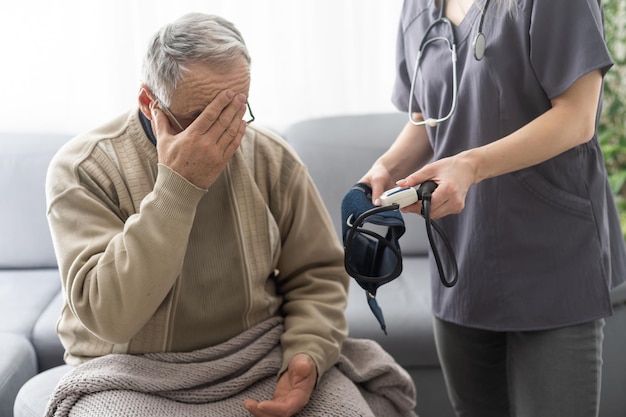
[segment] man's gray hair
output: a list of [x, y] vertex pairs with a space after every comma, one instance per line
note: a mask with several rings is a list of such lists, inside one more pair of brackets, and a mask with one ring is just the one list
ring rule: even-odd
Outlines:
[[142, 72], [143, 82], [166, 106], [170, 105], [172, 95], [178, 83], [188, 69], [186, 65], [190, 63], [203, 62], [218, 68], [227, 66], [243, 56], [249, 64], [251, 60], [246, 46], [241, 34], [232, 23], [218, 16], [198, 13], [192, 13], [183, 16], [177, 20], [161, 28], [152, 38], [143, 62]]

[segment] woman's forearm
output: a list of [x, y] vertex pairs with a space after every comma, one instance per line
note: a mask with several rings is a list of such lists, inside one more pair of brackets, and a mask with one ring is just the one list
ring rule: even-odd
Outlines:
[[431, 160], [433, 156], [433, 150], [428, 138], [426, 130], [423, 126], [416, 126], [407, 122], [395, 141], [389, 149], [378, 159], [376, 163], [380, 163], [388, 169], [394, 181], [402, 178], [419, 169]]
[[602, 78], [598, 69], [580, 78], [567, 90], [552, 101], [553, 107], [535, 120], [509, 135], [487, 145], [465, 151], [457, 156], [467, 161], [474, 167], [474, 184], [482, 180], [536, 165], [564, 152], [591, 139], [594, 133]]

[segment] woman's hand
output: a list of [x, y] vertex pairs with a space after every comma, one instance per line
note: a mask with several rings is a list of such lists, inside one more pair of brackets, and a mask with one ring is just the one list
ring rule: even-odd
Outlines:
[[[450, 214], [457, 214], [461, 212], [465, 205], [465, 198], [470, 187], [475, 181], [473, 164], [466, 157], [467, 153], [461, 153], [455, 156], [441, 159], [425, 166], [421, 169], [408, 176], [404, 179], [397, 182], [397, 186], [415, 186], [429, 180], [434, 181], [439, 186], [432, 192], [430, 215], [432, 219], [440, 218]], [[416, 203], [401, 210], [404, 212], [412, 212], [420, 214], [422, 206], [421, 200]]]
[[[372, 202], [376, 205], [380, 204], [378, 200], [380, 196], [383, 192], [396, 186], [395, 181], [422, 166], [432, 158], [433, 152], [424, 126], [415, 126], [408, 121], [390, 148], [376, 161], [367, 173], [363, 176], [359, 182], [368, 184], [372, 189]], [[415, 114], [414, 118], [420, 118], [422, 115]]]
[[368, 184], [372, 189], [372, 204], [379, 205], [378, 199], [383, 192], [395, 186], [392, 180], [389, 170], [381, 163], [377, 161], [363, 177], [358, 182]]

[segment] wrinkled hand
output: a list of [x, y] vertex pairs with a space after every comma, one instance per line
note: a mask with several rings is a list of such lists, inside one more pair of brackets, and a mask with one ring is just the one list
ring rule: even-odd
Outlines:
[[151, 107], [153, 126], [157, 139], [158, 162], [164, 164], [199, 188], [208, 189], [219, 176], [238, 148], [245, 132], [246, 124], [242, 119], [245, 109], [245, 103], [246, 97], [242, 94], [236, 94], [230, 90], [226, 90], [219, 93], [215, 99], [211, 101], [194, 122], [181, 132], [175, 135], [167, 117], [154, 103]]
[[291, 417], [303, 409], [308, 402], [314, 390], [317, 378], [317, 370], [314, 362], [307, 354], [297, 354], [290, 362], [287, 370], [278, 380], [273, 399], [258, 402], [249, 398], [243, 402], [243, 406], [253, 415], [257, 417]]
[[[461, 212], [465, 205], [465, 199], [470, 186], [474, 184], [474, 172], [473, 168], [470, 164], [466, 163], [461, 154], [456, 156], [444, 158], [427, 165], [404, 179], [397, 182], [397, 186], [414, 186], [429, 180], [433, 181], [439, 185], [432, 193], [430, 215], [432, 219], [437, 219], [450, 214], [457, 214]], [[422, 201], [418, 202], [402, 209], [403, 212], [412, 212], [420, 214], [422, 207]]]

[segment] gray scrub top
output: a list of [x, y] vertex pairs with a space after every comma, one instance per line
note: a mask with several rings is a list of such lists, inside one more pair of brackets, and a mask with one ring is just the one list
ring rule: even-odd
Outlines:
[[[589, 321], [612, 314], [609, 288], [624, 282], [626, 267], [626, 251], [598, 140], [595, 134], [592, 140], [538, 165], [484, 181], [470, 188], [463, 212], [438, 220], [454, 246], [459, 268], [458, 285], [447, 289], [439, 283], [437, 269], [432, 265], [433, 312], [439, 318], [466, 326], [495, 330], [539, 330]], [[562, 93], [581, 76], [598, 68], [604, 73], [613, 65], [604, 41], [603, 18], [599, 0], [518, 0], [518, 13], [508, 14], [492, 1], [485, 14], [483, 32], [486, 38], [486, 55], [479, 61], [473, 58], [473, 45], [484, 0], [474, 4], [461, 24], [454, 27], [458, 57], [458, 106], [451, 119], [427, 130], [436, 159], [498, 140], [533, 120], [551, 107], [550, 99]], [[400, 22], [397, 49], [397, 75], [392, 102], [403, 111], [407, 111], [415, 60], [426, 29], [440, 14], [434, 0], [405, 0]], [[415, 84], [413, 110], [424, 112], [424, 117], [442, 117], [450, 111], [452, 96], [451, 54], [441, 41], [425, 48]], [[448, 26], [437, 25], [428, 36], [452, 37]]]

